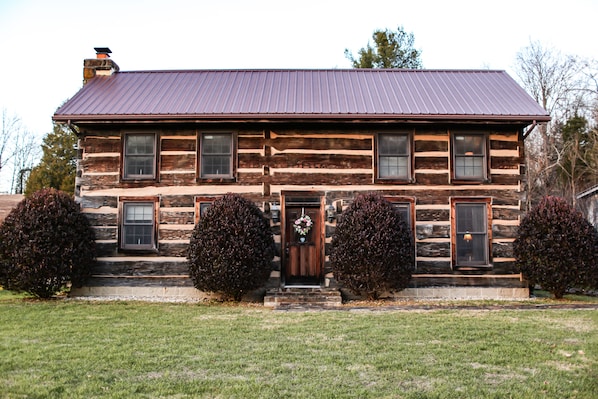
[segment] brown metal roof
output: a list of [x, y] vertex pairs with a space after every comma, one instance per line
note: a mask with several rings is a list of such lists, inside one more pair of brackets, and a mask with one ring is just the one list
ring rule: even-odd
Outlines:
[[86, 121], [166, 119], [170, 120], [261, 119], [317, 118], [322, 119], [362, 118], [369, 119], [440, 119], [503, 120], [528, 122], [550, 120], [548, 115], [505, 71], [469, 70], [336, 69], [332, 70], [213, 70], [117, 72], [110, 76], [99, 76], [94, 78], [56, 112], [53, 119], [57, 121]]

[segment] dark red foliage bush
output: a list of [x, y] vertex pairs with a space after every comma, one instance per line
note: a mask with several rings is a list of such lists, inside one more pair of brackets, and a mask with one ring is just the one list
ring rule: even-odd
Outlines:
[[519, 228], [518, 237], [514, 243], [514, 251], [517, 267], [529, 281], [532, 286], [538, 284], [544, 289], [550, 292], [557, 298], [562, 298], [569, 288], [595, 285], [598, 275], [598, 261], [596, 252], [598, 244], [598, 233], [584, 217], [581, 213], [572, 208], [564, 199], [556, 197], [544, 197], [539, 204], [530, 210], [522, 220]]
[[80, 211], [79, 205], [66, 193], [52, 189], [43, 189], [24, 199], [9, 214], [0, 227], [0, 282], [6, 289], [28, 292], [40, 298], [49, 298], [70, 283], [75, 287], [80, 286], [85, 282], [95, 261], [95, 236], [86, 217]]
[[332, 239], [330, 258], [335, 278], [346, 287], [358, 294], [364, 294], [371, 298], [377, 298], [380, 293], [389, 290], [400, 290], [406, 288], [410, 280], [415, 261], [414, 248], [412, 234], [407, 224], [389, 202], [377, 194], [365, 194], [356, 198], [349, 208], [344, 211]]
[[190, 266], [190, 274], [196, 288], [202, 291], [219, 293], [239, 301], [243, 294], [263, 286], [270, 276], [274, 254], [274, 240], [268, 221], [253, 203], [237, 195], [228, 194], [212, 203], [193, 230], [188, 255]]

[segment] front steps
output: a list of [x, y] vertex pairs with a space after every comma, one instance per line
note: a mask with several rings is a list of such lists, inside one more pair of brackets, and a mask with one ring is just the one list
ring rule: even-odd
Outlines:
[[342, 305], [342, 300], [341, 293], [338, 289], [314, 287], [303, 288], [293, 287], [269, 289], [266, 293], [264, 299], [264, 306], [274, 308], [334, 308]]

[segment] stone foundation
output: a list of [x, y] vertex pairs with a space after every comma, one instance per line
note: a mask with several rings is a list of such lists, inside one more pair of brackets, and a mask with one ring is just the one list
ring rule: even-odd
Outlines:
[[[91, 286], [74, 289], [70, 292], [70, 297], [100, 297], [109, 299], [128, 299], [174, 301], [194, 301], [215, 300], [221, 298], [217, 295], [202, 292], [192, 287], [183, 287], [171, 286], [167, 287], [111, 286]], [[513, 300], [529, 298], [529, 289], [516, 287], [424, 287], [422, 288], [408, 288], [402, 291], [380, 296], [384, 298], [396, 299], [437, 300], [447, 299], [474, 300]], [[271, 307], [276, 307], [283, 303], [320, 305], [329, 307], [341, 305], [341, 296], [339, 290], [330, 288], [310, 289], [296, 288], [292, 289], [269, 289], [264, 300], [264, 306]], [[265, 290], [258, 290], [243, 297], [247, 301], [259, 301]], [[343, 289], [343, 297], [349, 300], [359, 300], [364, 298], [358, 297]]]
[[[451, 299], [458, 300], [508, 300], [529, 299], [529, 289], [521, 287], [488, 287], [466, 286], [448, 286], [446, 287], [430, 287], [408, 288], [398, 292], [382, 294], [380, 297], [386, 299], [443, 300]], [[363, 298], [355, 295], [345, 289], [341, 289], [344, 298], [348, 300], [363, 300]]]
[[218, 297], [200, 291], [193, 287], [173, 286], [164, 287], [144, 286], [88, 286], [79, 288], [72, 289], [69, 296], [72, 297], [99, 297], [106, 298], [107, 300], [116, 298], [131, 299], [138, 299], [142, 300], [147, 299], [181, 301], [197, 301], [213, 299]]

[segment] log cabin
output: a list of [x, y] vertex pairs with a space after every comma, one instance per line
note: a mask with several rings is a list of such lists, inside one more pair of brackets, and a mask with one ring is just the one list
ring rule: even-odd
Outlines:
[[[328, 260], [330, 241], [340, 214], [359, 193], [377, 191], [394, 204], [413, 232], [416, 260], [410, 288], [391, 295], [413, 297], [528, 297], [527, 285], [515, 268], [512, 246], [526, 201], [524, 137], [536, 124], [548, 121], [550, 116], [504, 71], [480, 70], [333, 69], [329, 70], [205, 70], [120, 71], [107, 48], [96, 48], [97, 57], [84, 60], [84, 86], [53, 115], [54, 122], [67, 124], [80, 138], [75, 197], [95, 230], [99, 262], [87, 286], [73, 292], [77, 295], [127, 295], [202, 298], [209, 294], [198, 292], [189, 279], [186, 253], [192, 229], [210, 203], [225, 193], [237, 193], [253, 201], [271, 221], [277, 249], [268, 289], [278, 292], [290, 289], [339, 289]], [[303, 213], [315, 222], [305, 242], [300, 242], [291, 225]]]

